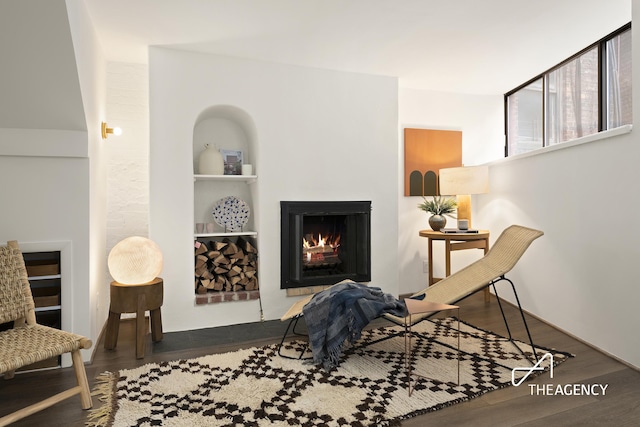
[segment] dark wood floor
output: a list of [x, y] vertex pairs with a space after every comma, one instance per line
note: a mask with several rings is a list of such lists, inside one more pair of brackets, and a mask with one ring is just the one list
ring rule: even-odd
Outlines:
[[[606, 396], [531, 396], [528, 386], [512, 387], [491, 392], [473, 400], [405, 421], [401, 424], [406, 427], [421, 427], [426, 425], [483, 426], [640, 426], [640, 373], [545, 324], [529, 316], [528, 321], [536, 344], [569, 352], [577, 356], [557, 366], [552, 379], [546, 374], [531, 381], [537, 384], [607, 384]], [[118, 345], [115, 350], [104, 350], [102, 341], [98, 343], [93, 363], [87, 366], [87, 375], [92, 386], [96, 376], [101, 372], [135, 367], [150, 362], [195, 357], [277, 342], [283, 331], [285, 325], [277, 321], [177, 333], [166, 333], [162, 342], [153, 344], [149, 335], [147, 339], [147, 357], [143, 360], [135, 360], [134, 320], [122, 320]], [[73, 383], [74, 375], [70, 368], [19, 374], [14, 379], [0, 382], [0, 416], [52, 394]], [[84, 426], [87, 412], [80, 409], [79, 397], [75, 397], [14, 424], [18, 426]], [[479, 293], [462, 302], [460, 314], [462, 319], [479, 327], [502, 334], [506, 332], [496, 301], [485, 304]], [[507, 315], [516, 338], [527, 339], [517, 312], [513, 307], [507, 306]], [[101, 404], [94, 397], [94, 407]], [[619, 339], [638, 339], [620, 336]]]

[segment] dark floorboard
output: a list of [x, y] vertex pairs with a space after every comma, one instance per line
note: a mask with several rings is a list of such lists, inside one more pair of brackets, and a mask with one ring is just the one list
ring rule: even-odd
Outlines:
[[[553, 380], [544, 375], [531, 382], [539, 384], [608, 384], [605, 396], [547, 396], [531, 395], [528, 387], [510, 387], [488, 393], [478, 398], [431, 413], [403, 421], [404, 427], [422, 427], [426, 425], [471, 426], [477, 427], [488, 426], [640, 426], [640, 373], [546, 324], [534, 318], [527, 317], [534, 341], [538, 345], [570, 352], [576, 356], [555, 368]], [[195, 357], [273, 343], [280, 340], [286, 324], [279, 321], [271, 321], [175, 333], [165, 333], [163, 341], [155, 344], [147, 335], [147, 356], [142, 360], [135, 359], [134, 320], [122, 320], [117, 348], [113, 350], [104, 350], [102, 342], [97, 343], [93, 362], [85, 367], [92, 387], [98, 374], [105, 371], [132, 368], [146, 363]], [[73, 371], [69, 368], [19, 374], [12, 380], [0, 380], [0, 416], [50, 395], [72, 385], [74, 381]], [[87, 412], [80, 409], [79, 398], [74, 397], [14, 424], [15, 427], [38, 426], [84, 426]], [[460, 315], [462, 319], [479, 327], [504, 335], [506, 330], [495, 300], [488, 304], [484, 303], [482, 295], [478, 294], [460, 303]], [[515, 338], [526, 340], [526, 335], [517, 311], [512, 306], [506, 306], [506, 312]], [[94, 397], [94, 406], [101, 404]], [[380, 324], [374, 321], [371, 327]]]

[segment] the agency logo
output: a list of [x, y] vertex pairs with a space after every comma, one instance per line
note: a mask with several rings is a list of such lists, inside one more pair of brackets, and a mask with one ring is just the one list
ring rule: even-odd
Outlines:
[[[529, 384], [530, 395], [544, 395], [578, 396], [582, 395], [593, 396], [605, 395], [609, 384]], [[520, 385], [526, 380], [535, 372], [544, 371], [543, 363], [548, 359], [550, 378], [553, 378], [554, 361], [552, 353], [545, 353], [543, 357], [539, 359], [537, 363], [531, 367], [517, 367], [512, 369], [512, 384], [516, 387]], [[520, 378], [516, 380], [516, 376], [522, 372], [526, 373]]]
[[[550, 378], [553, 378], [553, 370], [554, 364], [553, 355], [550, 353], [545, 353], [543, 357], [539, 359], [537, 363], [532, 367], [517, 367], [512, 369], [512, 384], [515, 386], [519, 386], [523, 382], [534, 372], [540, 371], [544, 371], [544, 367], [541, 366], [543, 362], [548, 359], [549, 363]], [[527, 372], [520, 379], [516, 381], [516, 372]]]

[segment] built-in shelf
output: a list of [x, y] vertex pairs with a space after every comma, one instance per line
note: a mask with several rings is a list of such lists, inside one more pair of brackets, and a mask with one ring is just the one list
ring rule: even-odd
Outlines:
[[[235, 182], [255, 183], [257, 179], [257, 175], [214, 175], [194, 174], [194, 181], [212, 181]], [[229, 232], [198, 233], [194, 234], [194, 238], [205, 238], [209, 237], [213, 238], [217, 237], [252, 236], [258, 236], [256, 231], [247, 230], [249, 231]]]
[[210, 175], [194, 174], [194, 182], [199, 180], [204, 181], [238, 181], [242, 182], [243, 181], [247, 183], [254, 183], [257, 179], [257, 175]]
[[34, 276], [29, 276], [28, 279], [30, 281], [49, 280], [52, 279], [60, 279], [61, 277], [61, 275], [60, 274], [56, 274], [54, 275]]
[[[42, 250], [33, 250], [28, 248], [29, 245], [21, 245], [23, 256], [34, 303], [34, 309], [37, 323], [57, 329], [62, 329], [62, 270], [61, 264], [62, 258], [62, 250], [46, 250], [43, 246]], [[59, 355], [37, 362], [21, 369], [27, 371], [32, 370], [58, 367], [62, 366], [62, 359]]]
[[61, 310], [61, 305], [53, 305], [55, 306], [38, 307], [34, 308], [34, 310], [36, 313], [49, 311]]
[[257, 236], [257, 231], [240, 231], [238, 232], [224, 232], [202, 233], [198, 233], [194, 234], [194, 238], [207, 237], [222, 237], [245, 236]]

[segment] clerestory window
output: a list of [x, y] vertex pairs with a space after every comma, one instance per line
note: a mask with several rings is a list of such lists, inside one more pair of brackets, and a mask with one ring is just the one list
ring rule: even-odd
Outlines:
[[631, 23], [630, 23], [565, 61], [517, 88], [505, 94], [506, 138], [505, 156], [520, 154], [632, 123], [632, 96]]

